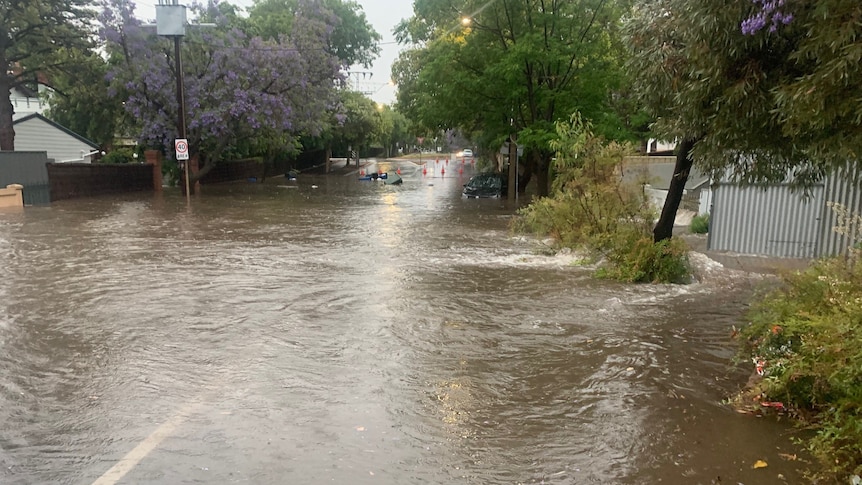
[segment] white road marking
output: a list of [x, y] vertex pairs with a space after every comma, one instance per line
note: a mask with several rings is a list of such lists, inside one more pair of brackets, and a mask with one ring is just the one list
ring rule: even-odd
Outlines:
[[192, 413], [202, 405], [202, 401], [189, 404], [178, 413], [155, 430], [137, 446], [128, 453], [91, 485], [115, 485], [129, 472], [133, 469], [166, 438], [172, 434], [176, 428], [183, 424]]

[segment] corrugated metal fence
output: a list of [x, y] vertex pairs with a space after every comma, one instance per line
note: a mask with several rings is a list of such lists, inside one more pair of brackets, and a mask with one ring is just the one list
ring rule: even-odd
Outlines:
[[854, 218], [841, 219], [828, 205], [835, 202], [848, 209], [851, 214], [862, 214], [862, 188], [856, 182], [856, 177], [851, 177], [845, 172], [830, 177], [822, 184], [811, 188], [805, 197], [801, 192], [792, 190], [789, 185], [776, 185], [753, 187], [743, 187], [728, 183], [714, 184], [714, 199], [710, 218], [709, 249], [767, 256], [794, 258], [815, 258], [843, 254], [849, 246], [858, 240], [861, 228], [855, 223], [842, 235], [833, 229], [841, 222], [854, 222]]

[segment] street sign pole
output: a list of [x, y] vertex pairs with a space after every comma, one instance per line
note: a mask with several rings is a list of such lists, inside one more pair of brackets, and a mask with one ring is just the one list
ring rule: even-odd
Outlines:
[[189, 149], [188, 140], [184, 138], [179, 138], [175, 140], [175, 157], [178, 162], [184, 161], [185, 183], [187, 202], [190, 202], [190, 196], [189, 191], [190, 187], [189, 174]]

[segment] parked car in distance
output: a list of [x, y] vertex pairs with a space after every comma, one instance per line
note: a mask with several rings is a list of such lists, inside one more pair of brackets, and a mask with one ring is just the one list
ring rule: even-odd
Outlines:
[[461, 153], [462, 155], [460, 156], [467, 158], [471, 158], [473, 157], [473, 153], [471, 149], [464, 149]]
[[470, 178], [468, 182], [464, 185], [463, 195], [468, 198], [501, 198], [506, 196], [508, 189], [507, 178], [504, 174], [492, 172], [478, 174]]

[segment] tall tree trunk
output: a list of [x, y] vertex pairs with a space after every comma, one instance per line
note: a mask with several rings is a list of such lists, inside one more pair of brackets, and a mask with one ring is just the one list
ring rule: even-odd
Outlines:
[[537, 151], [533, 155], [537, 169], [537, 197], [547, 197], [550, 193], [550, 165], [541, 152]]
[[[0, 74], [0, 150], [14, 150], [14, 143], [15, 133], [12, 119], [14, 110], [11, 101], [11, 78], [5, 72]], [[1, 66], [7, 66], [4, 62]]]
[[691, 156], [691, 152], [696, 140], [692, 138], [686, 138], [680, 144], [676, 156], [676, 161], [674, 171], [660, 218], [654, 229], [654, 242], [659, 242], [671, 238], [676, 215], [683, 196], [685, 185], [688, 179], [693, 162]]

